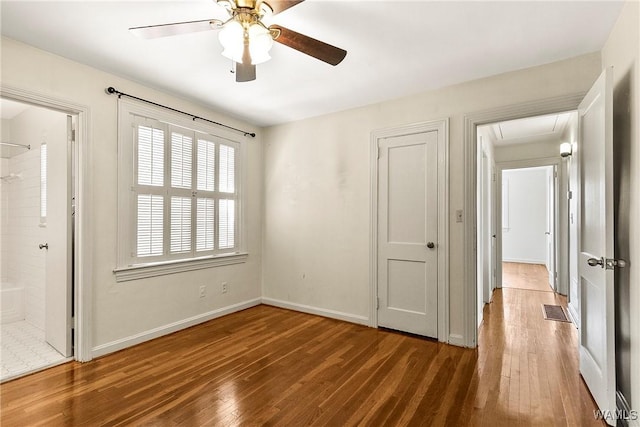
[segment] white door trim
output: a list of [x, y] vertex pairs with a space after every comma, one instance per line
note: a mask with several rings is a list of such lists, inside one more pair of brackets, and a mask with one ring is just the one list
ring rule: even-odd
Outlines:
[[450, 342], [449, 331], [449, 210], [449, 119], [443, 119], [372, 131], [370, 146], [370, 168], [371, 172], [370, 183], [370, 197], [371, 203], [370, 214], [370, 305], [369, 326], [378, 328], [377, 307], [378, 255], [377, 245], [378, 239], [378, 144], [380, 139], [434, 131], [438, 132], [438, 247], [438, 340], [444, 342]]
[[75, 182], [76, 196], [74, 254], [75, 302], [75, 325], [74, 338], [75, 342], [74, 359], [82, 362], [92, 360], [91, 344], [92, 340], [91, 326], [92, 308], [92, 281], [91, 244], [92, 240], [91, 213], [91, 194], [89, 186], [90, 181], [91, 147], [89, 137], [89, 129], [90, 111], [89, 107], [65, 100], [49, 96], [44, 94], [5, 85], [0, 85], [0, 97], [56, 110], [77, 117], [77, 123], [75, 153], [75, 166], [76, 173]]
[[477, 265], [476, 243], [477, 205], [476, 189], [477, 173], [477, 126], [496, 122], [554, 113], [576, 110], [586, 92], [581, 92], [558, 97], [511, 105], [467, 114], [464, 120], [464, 138], [463, 142], [464, 156], [464, 231], [463, 235], [464, 267], [464, 298], [463, 319], [464, 329], [460, 345], [473, 348], [477, 345], [476, 305], [477, 283], [476, 273]]

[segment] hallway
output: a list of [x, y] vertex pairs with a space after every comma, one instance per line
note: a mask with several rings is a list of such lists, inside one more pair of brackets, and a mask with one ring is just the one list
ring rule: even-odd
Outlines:
[[484, 321], [479, 330], [479, 351], [478, 372], [480, 383], [476, 398], [475, 407], [478, 415], [474, 420], [474, 425], [582, 425], [606, 425], [594, 419], [593, 412], [596, 407], [579, 373], [577, 343], [577, 330], [573, 324], [543, 319], [541, 304], [557, 304], [566, 308], [566, 297], [546, 291], [504, 288], [496, 290], [491, 303], [486, 305], [484, 311]]
[[554, 292], [549, 283], [549, 273], [544, 264], [534, 264], [507, 262], [502, 262], [502, 288], [508, 288], [530, 290], [549, 292]]

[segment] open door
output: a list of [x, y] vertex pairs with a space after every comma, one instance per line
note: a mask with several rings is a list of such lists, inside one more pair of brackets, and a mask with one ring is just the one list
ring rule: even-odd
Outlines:
[[613, 216], [612, 87], [612, 69], [605, 69], [579, 106], [580, 142], [578, 149], [580, 176], [578, 267], [581, 315], [579, 335], [580, 371], [600, 410], [613, 412], [616, 406], [614, 303], [614, 269], [618, 262], [612, 258], [614, 249]]
[[545, 233], [547, 238], [547, 257], [548, 281], [551, 288], [556, 292], [558, 291], [557, 274], [557, 262], [556, 239], [556, 216], [557, 208], [556, 204], [557, 186], [557, 165], [547, 167], [547, 232]]
[[47, 144], [46, 173], [46, 210], [47, 236], [45, 312], [45, 339], [54, 348], [65, 357], [72, 357], [72, 309], [72, 285], [72, 249], [71, 234], [72, 226], [71, 203], [71, 178], [70, 157], [73, 138], [72, 123], [72, 117], [67, 116], [66, 123], [63, 116], [56, 128], [50, 130]]

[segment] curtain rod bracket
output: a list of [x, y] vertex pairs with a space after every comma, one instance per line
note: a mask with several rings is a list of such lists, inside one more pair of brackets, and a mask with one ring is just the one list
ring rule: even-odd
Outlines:
[[244, 137], [249, 136], [253, 138], [257, 137], [255, 132], [247, 132], [240, 129], [236, 128], [211, 120], [204, 118], [170, 107], [141, 98], [119, 91], [111, 86], [105, 89], [105, 93], [109, 95], [117, 94], [119, 99], [123, 96], [140, 101], [176, 112], [192, 117], [192, 121], [198, 119], [232, 130], [243, 134]]

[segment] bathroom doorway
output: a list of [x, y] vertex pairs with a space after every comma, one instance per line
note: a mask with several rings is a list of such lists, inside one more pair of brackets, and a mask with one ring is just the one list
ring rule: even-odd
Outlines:
[[73, 356], [73, 289], [74, 169], [73, 148], [75, 117], [64, 112], [1, 98], [2, 128], [0, 171], [0, 208], [3, 216], [0, 225], [0, 271], [2, 300], [0, 325], [2, 361], [0, 381], [4, 381], [71, 360]]

